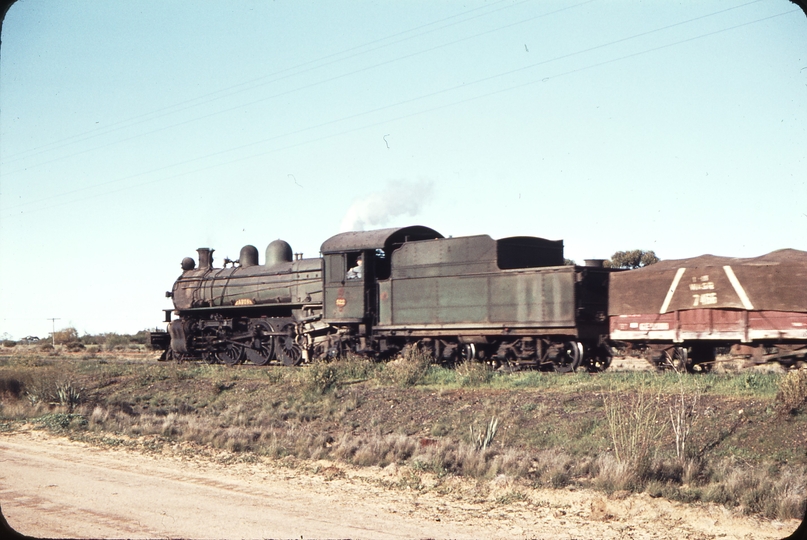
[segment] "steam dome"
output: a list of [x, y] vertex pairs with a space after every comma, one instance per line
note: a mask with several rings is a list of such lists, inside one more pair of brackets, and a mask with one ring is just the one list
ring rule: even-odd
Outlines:
[[293, 259], [293, 254], [291, 246], [287, 242], [278, 239], [270, 243], [267, 247], [265, 253], [265, 266], [271, 266], [285, 262], [291, 262]]

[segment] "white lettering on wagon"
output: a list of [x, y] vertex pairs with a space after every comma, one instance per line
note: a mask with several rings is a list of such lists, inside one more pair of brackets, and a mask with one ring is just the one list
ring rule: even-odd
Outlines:
[[639, 323], [639, 330], [644, 331], [650, 331], [669, 330], [669, 323], [664, 322], [660, 323]]
[[692, 283], [688, 284], [691, 291], [706, 290], [715, 290], [714, 282], [709, 280], [709, 275], [704, 275], [699, 277], [692, 277]]
[[648, 331], [669, 330], [669, 323], [665, 322], [657, 323], [643, 323], [631, 322], [629, 325], [630, 329], [637, 329], [641, 331]]
[[701, 294], [697, 294], [693, 295], [693, 307], [701, 305], [713, 305], [718, 303], [717, 293], [705, 293]]

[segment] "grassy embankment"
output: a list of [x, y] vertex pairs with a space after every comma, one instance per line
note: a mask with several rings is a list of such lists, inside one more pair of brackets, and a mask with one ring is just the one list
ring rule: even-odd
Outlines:
[[447, 478], [461, 476], [482, 481], [504, 475], [515, 479], [514, 489], [501, 503], [523, 500], [525, 491], [535, 487], [589, 487], [611, 493], [642, 492], [675, 500], [715, 502], [745, 513], [780, 519], [802, 517], [807, 490], [807, 411], [802, 411], [807, 395], [807, 372], [680, 375], [676, 373], [616, 372], [599, 374], [495, 373], [475, 364], [448, 371], [414, 357], [380, 365], [354, 359], [296, 369], [212, 366], [196, 364], [161, 364], [148, 359], [117, 358], [99, 353], [53, 356], [21, 351], [0, 358], [0, 432], [34, 426], [97, 444], [156, 450], [171, 447], [190, 454], [216, 448], [232, 459], [251, 461], [265, 455], [298, 466], [322, 459], [379, 467], [394, 463], [408, 471], [400, 486], [409, 489], [448, 489]]

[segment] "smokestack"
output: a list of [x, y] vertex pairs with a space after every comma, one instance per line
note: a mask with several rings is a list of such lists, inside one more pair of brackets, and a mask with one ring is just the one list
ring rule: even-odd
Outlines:
[[214, 249], [206, 248], [199, 248], [197, 250], [199, 261], [199, 269], [211, 269], [213, 261], [213, 255]]
[[588, 267], [603, 268], [605, 260], [603, 259], [585, 259], [585, 266]]

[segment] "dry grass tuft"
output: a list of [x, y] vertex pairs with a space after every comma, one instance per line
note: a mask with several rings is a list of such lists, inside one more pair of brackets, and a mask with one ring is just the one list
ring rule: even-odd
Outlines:
[[608, 453], [599, 456], [595, 462], [595, 467], [596, 475], [593, 480], [594, 486], [608, 493], [612, 493], [618, 491], [637, 491], [642, 488], [643, 482], [632, 462], [617, 459], [614, 454]]
[[647, 387], [642, 383], [634, 393], [628, 394], [614, 392], [604, 395], [603, 399], [609, 433], [613, 444], [613, 455], [620, 468], [626, 467], [630, 472], [629, 483], [634, 481], [634, 477], [640, 481], [648, 475], [652, 458], [657, 449], [657, 444], [665, 426], [659, 419], [660, 398], [658, 394], [652, 395]]
[[807, 370], [797, 370], [788, 372], [786, 376], [781, 379], [776, 397], [776, 401], [780, 404], [782, 411], [788, 414], [796, 414], [803, 406], [807, 400]]
[[401, 357], [384, 365], [380, 372], [379, 377], [381, 382], [401, 387], [411, 387], [416, 385], [422, 381], [428, 372], [432, 362], [432, 356], [414, 347], [407, 347]]

